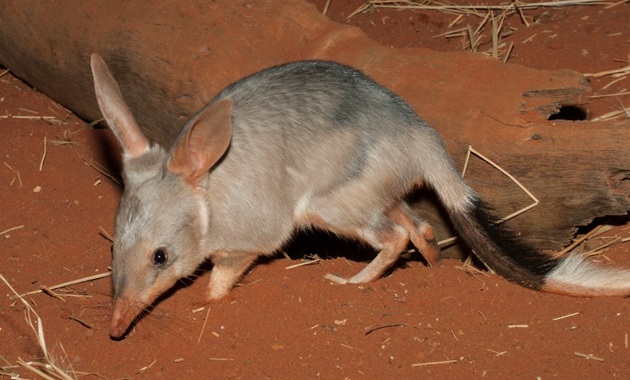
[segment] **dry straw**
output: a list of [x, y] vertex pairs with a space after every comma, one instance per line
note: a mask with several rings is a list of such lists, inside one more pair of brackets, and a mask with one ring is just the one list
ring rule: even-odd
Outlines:
[[[539, 204], [539, 200], [523, 185], [513, 176], [506, 170], [470, 146], [469, 146], [462, 173], [462, 177], [465, 176], [469, 163], [471, 155], [474, 155], [481, 159], [499, 171], [506, 176], [520, 188], [532, 199], [532, 203], [500, 219], [498, 222], [502, 223], [524, 213]], [[442, 247], [452, 243], [458, 238], [454, 237], [438, 241], [438, 245]]]
[[468, 152], [464, 166], [462, 176], [464, 176], [466, 172], [471, 154], [473, 154], [480, 158], [509, 178], [512, 181], [532, 199], [532, 203], [516, 211], [509, 215], [502, 218], [499, 222], [504, 222], [513, 218], [525, 212], [539, 204], [539, 200], [524, 186], [513, 176], [507, 171], [491, 160], [480, 153], [470, 146], [469, 147]]
[[457, 360], [444, 360], [444, 361], [424, 362], [411, 364], [412, 367], [417, 367], [430, 366], [439, 365], [454, 364], [460, 362]]
[[432, 10], [455, 14], [472, 15], [481, 16], [484, 11], [497, 11], [515, 13], [520, 13], [525, 10], [544, 8], [554, 8], [572, 6], [599, 5], [609, 5], [610, 3], [598, 0], [562, 0], [558, 1], [528, 2], [513, 1], [508, 4], [474, 4], [462, 5], [452, 4], [442, 1], [424, 0], [426, 1], [400, 0], [368, 0], [347, 17], [350, 18], [357, 14], [373, 9], [380, 8], [410, 9], [421, 10]]
[[[14, 289], [1, 273], [0, 278], [17, 298], [22, 302], [25, 307], [25, 318], [26, 322], [35, 335], [36, 339], [45, 359], [45, 363], [37, 362], [26, 362], [20, 358], [18, 358], [17, 364], [36, 375], [46, 379], [54, 380], [55, 379], [70, 380], [77, 379], [71, 365], [67, 364], [68, 368], [64, 370], [57, 364], [58, 360], [53, 357], [52, 353], [48, 350], [45, 338], [43, 323], [40, 317], [30, 304], [21, 296]], [[32, 320], [34, 316], [37, 320]]]
[[20, 229], [24, 228], [24, 225], [20, 225], [18, 226], [14, 226], [16, 227], [9, 228], [0, 232], [0, 236], [3, 235], [8, 234], [10, 232]]
[[[514, 48], [514, 43], [507, 44], [503, 39], [512, 33], [513, 29], [503, 27], [504, 20], [516, 14], [524, 26], [529, 28], [530, 22], [523, 12], [527, 10], [576, 6], [606, 5], [611, 6], [608, 2], [596, 0], [568, 0], [533, 2], [514, 1], [503, 4], [453, 4], [447, 1], [439, 0], [367, 0], [347, 17], [351, 18], [360, 13], [368, 12], [379, 8], [388, 9], [434, 11], [455, 15], [457, 17], [448, 25], [448, 29], [462, 22], [464, 16], [471, 16], [483, 19], [476, 28], [471, 27], [469, 23], [466, 27], [440, 34], [434, 37], [442, 36], [448, 38], [461, 37], [465, 49], [491, 56], [502, 61], [507, 62]], [[490, 48], [484, 51], [478, 50], [484, 39], [482, 33], [489, 20], [491, 25]]]
[[24, 185], [23, 184], [21, 177], [20, 172], [15, 169], [11, 166], [5, 162], [2, 163], [13, 172], [16, 176], [18, 180], [19, 184], [19, 188], [20, 188]]
[[17, 294], [11, 297], [11, 299], [21, 298], [25, 296], [30, 295], [41, 293], [58, 289], [78, 284], [92, 281], [111, 276], [111, 272], [106, 272], [104, 273], [98, 274], [74, 280], [51, 286], [45, 287], [25, 293], [21, 294]]
[[39, 172], [42, 172], [44, 163], [47, 156], [47, 138], [45, 135], [43, 143], [44, 147], [42, 157], [40, 161], [39, 170]]
[[586, 359], [599, 361], [603, 362], [604, 360], [603, 358], [597, 357], [592, 354], [585, 354], [578, 352], [574, 352], [574, 355]]

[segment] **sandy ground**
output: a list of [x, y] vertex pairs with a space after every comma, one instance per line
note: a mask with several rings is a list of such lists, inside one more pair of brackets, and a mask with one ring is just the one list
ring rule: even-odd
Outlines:
[[[119, 342], [108, 338], [108, 327], [111, 310], [111, 284], [109, 276], [56, 290], [54, 295], [34, 294], [24, 297], [41, 317], [47, 347], [57, 364], [81, 378], [223, 378], [266, 379], [290, 378], [361, 379], [414, 378], [627, 378], [630, 374], [629, 322], [630, 306], [625, 298], [580, 299], [532, 292], [485, 272], [467, 270], [459, 260], [446, 260], [432, 269], [416, 261], [403, 262], [392, 275], [368, 285], [337, 286], [322, 278], [328, 272], [351, 275], [366, 264], [340, 257], [290, 269], [292, 265], [304, 262], [297, 256], [290, 260], [280, 257], [255, 267], [229, 297], [199, 311], [192, 306], [201, 298], [209, 273], [177, 286]], [[122, 188], [104, 173], [119, 177], [119, 152], [103, 148], [117, 146], [108, 130], [93, 128], [7, 72], [0, 77], [0, 202], [0, 272], [19, 293], [109, 272], [113, 218]], [[630, 52], [630, 7], [627, 3], [608, 9], [600, 6], [524, 11], [529, 27], [516, 16], [505, 21], [511, 32], [502, 39], [515, 44], [508, 62], [543, 69], [570, 68], [586, 74], [627, 66]], [[379, 10], [346, 18], [362, 1], [332, 1], [327, 13], [335, 21], [358, 25], [372, 38], [392, 47], [420, 46], [438, 50], [461, 50], [465, 39], [434, 37], [469, 24], [475, 29], [481, 19], [468, 15], [449, 28], [456, 16], [439, 12]], [[3, 297], [0, 302], [0, 379], [17, 374], [25, 378], [38, 378], [34, 373], [18, 365], [18, 361], [43, 362], [43, 352], [25, 318], [25, 306], [10, 297], [9, 288], [0, 283]], [[628, 92], [630, 80], [605, 76], [591, 81], [592, 89], [580, 105], [589, 119], [615, 111], [630, 102], [628, 95], [594, 98], [588, 96]], [[628, 246], [618, 243], [593, 259], [630, 268]], [[618, 220], [606, 236], [630, 236], [625, 219]], [[310, 253], [325, 258], [333, 248], [313, 243]], [[350, 243], [336, 243], [334, 247], [352, 257], [358, 248]], [[479, 52], [489, 49], [489, 32], [483, 32]], [[326, 1], [315, 1], [321, 11]]]

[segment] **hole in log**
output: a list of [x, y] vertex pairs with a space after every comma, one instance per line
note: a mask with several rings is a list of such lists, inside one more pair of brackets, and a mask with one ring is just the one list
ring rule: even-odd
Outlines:
[[549, 116], [547, 120], [570, 120], [572, 121], [587, 120], [587, 110], [579, 106], [573, 105], [564, 105], [560, 107], [559, 111]]
[[604, 225], [609, 225], [615, 227], [623, 226], [627, 224], [630, 220], [630, 215], [613, 215], [611, 216], [606, 216], [596, 217], [592, 219], [590, 223], [580, 226], [576, 226], [574, 238], [577, 238], [590, 232], [595, 229]]
[[612, 174], [609, 179], [610, 187], [611, 191], [618, 196], [623, 196], [627, 197], [630, 196], [630, 172], [624, 170], [620, 170], [617, 172]]

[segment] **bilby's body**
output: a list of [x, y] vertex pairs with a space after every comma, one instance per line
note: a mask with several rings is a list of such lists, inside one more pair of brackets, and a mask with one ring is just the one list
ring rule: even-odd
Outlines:
[[404, 203], [404, 196], [419, 186], [433, 187], [463, 239], [493, 270], [505, 277], [531, 289], [578, 295], [624, 295], [630, 293], [630, 274], [626, 271], [605, 271], [575, 256], [558, 261], [522, 244], [512, 233], [497, 225], [481, 199], [458, 175], [439, 137], [402, 99], [354, 69], [330, 62], [312, 61], [297, 62], [261, 71], [230, 85], [187, 123], [170, 151], [149, 143], [136, 124], [103, 60], [94, 54], [91, 61], [100, 109], [123, 147], [125, 188], [116, 219], [113, 266], [115, 303], [110, 334], [120, 338], [138, 313], [179, 279], [192, 273], [206, 258], [214, 262], [206, 299], [219, 298], [226, 294], [258, 256], [272, 254], [285, 243], [296, 229], [314, 226], [365, 241], [380, 252], [360, 273], [348, 279], [327, 275], [336, 282], [362, 283], [374, 280], [392, 265], [411, 240], [431, 264], [440, 255], [432, 228]]

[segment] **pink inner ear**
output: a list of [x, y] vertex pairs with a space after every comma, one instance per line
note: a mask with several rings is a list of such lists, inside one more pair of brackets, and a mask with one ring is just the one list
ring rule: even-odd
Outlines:
[[118, 84], [112, 75], [102, 57], [97, 54], [92, 54], [91, 59], [91, 66], [94, 79], [95, 93], [101, 112], [123, 148], [126, 155], [132, 157], [137, 157], [143, 154], [149, 148], [149, 143], [134, 118], [122, 95]]
[[170, 171], [181, 174], [194, 181], [208, 172], [225, 153], [230, 144], [232, 136], [232, 101], [228, 99], [223, 99], [214, 103], [195, 118], [185, 135], [181, 137], [174, 147], [167, 167]]

